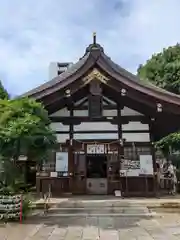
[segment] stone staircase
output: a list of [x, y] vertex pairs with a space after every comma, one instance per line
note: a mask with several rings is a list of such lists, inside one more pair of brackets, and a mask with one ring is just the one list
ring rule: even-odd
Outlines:
[[119, 216], [132, 217], [143, 217], [148, 216], [146, 217], [151, 217], [155, 215], [155, 213], [150, 210], [147, 206], [142, 206], [136, 203], [130, 203], [125, 201], [113, 200], [88, 200], [84, 201], [75, 199], [77, 200], [73, 200], [63, 201], [60, 203], [55, 203], [51, 205], [50, 204], [50, 209], [48, 211], [48, 216], [61, 217], [73, 217], [77, 216], [81, 217], [92, 216], [114, 216], [121, 217]]

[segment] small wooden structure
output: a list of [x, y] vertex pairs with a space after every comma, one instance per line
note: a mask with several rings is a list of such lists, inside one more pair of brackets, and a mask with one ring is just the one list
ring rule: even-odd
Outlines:
[[[104, 52], [103, 47], [96, 42], [96, 37], [93, 37], [93, 43], [88, 46], [84, 54], [77, 63], [73, 64], [62, 73], [50, 81], [26, 93], [25, 96], [31, 97], [43, 103], [48, 112], [52, 122], [51, 126], [57, 135], [59, 150], [58, 152], [53, 152], [50, 160], [51, 168], [48, 173], [42, 173], [37, 176], [37, 189], [39, 192], [47, 190], [50, 183], [52, 187], [52, 195], [59, 195], [65, 192], [70, 192], [76, 194], [110, 194], [119, 189], [124, 196], [152, 196], [156, 194], [156, 165], [155, 152], [153, 143], [164, 136], [179, 129], [180, 117], [180, 97], [159, 88], [148, 82], [144, 82], [112, 61]], [[96, 173], [96, 177], [92, 177], [92, 174], [88, 173], [88, 166], [93, 164], [100, 167], [100, 160], [107, 174], [102, 177]], [[144, 165], [143, 161], [140, 161], [141, 156], [147, 156], [145, 161], [149, 162], [149, 170], [138, 165]], [[123, 165], [128, 165], [130, 168], [123, 169]], [[61, 159], [61, 163], [58, 169], [57, 164]], [[67, 163], [64, 165], [63, 161]]]

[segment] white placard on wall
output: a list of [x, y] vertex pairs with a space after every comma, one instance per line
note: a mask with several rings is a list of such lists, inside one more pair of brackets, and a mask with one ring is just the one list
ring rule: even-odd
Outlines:
[[50, 172], [50, 177], [55, 177], [56, 179], [57, 175], [57, 172]]
[[141, 173], [144, 174], [153, 174], [153, 164], [152, 155], [140, 155], [140, 161]]
[[68, 152], [57, 152], [56, 155], [56, 172], [67, 172], [68, 170]]
[[87, 154], [104, 154], [105, 150], [105, 148], [104, 144], [96, 144], [98, 145], [94, 144], [90, 144], [92, 145], [87, 145]]
[[124, 177], [128, 176], [126, 177], [132, 177], [132, 176], [134, 177], [139, 176], [140, 172], [141, 174], [141, 170], [139, 169], [131, 169], [127, 170], [121, 170], [120, 173], [121, 176], [126, 176]]

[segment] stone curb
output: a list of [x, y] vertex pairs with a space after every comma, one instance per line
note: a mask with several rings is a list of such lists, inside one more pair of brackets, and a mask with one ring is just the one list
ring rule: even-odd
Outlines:
[[110, 213], [112, 214], [108, 213], [80, 213], [76, 214], [78, 213], [71, 214], [73, 213], [68, 214], [68, 213], [60, 213], [54, 214], [48, 213], [46, 214], [48, 215], [44, 216], [43, 212], [42, 214], [40, 214], [42, 218], [43, 216], [46, 217], [155, 217], [159, 215], [153, 212], [151, 213], [134, 214], [126, 213], [128, 214], [124, 213]]
[[[180, 210], [180, 203], [168, 202], [170, 203], [150, 203], [136, 204], [138, 203], [132, 204], [122, 204], [107, 206], [104, 205], [103, 208], [117, 208], [133, 206], [134, 207], [141, 207], [156, 208], [179, 208]], [[60, 208], [70, 208], [68, 209], [75, 208], [85, 208], [83, 209], [90, 208], [97, 208], [100, 206], [96, 205], [92, 205], [82, 206], [79, 204], [77, 205], [69, 204], [69, 207], [66, 203], [61, 205], [61, 204], [50, 202], [52, 203], [48, 203], [48, 206], [51, 208], [56, 207], [58, 205], [62, 207]], [[33, 209], [43, 209], [44, 207], [44, 203], [33, 203], [32, 206]]]

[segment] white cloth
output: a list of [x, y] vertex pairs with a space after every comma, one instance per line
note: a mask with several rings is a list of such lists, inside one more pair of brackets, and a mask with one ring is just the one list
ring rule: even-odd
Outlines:
[[174, 167], [171, 163], [168, 167], [168, 172], [173, 175], [174, 175]]
[[176, 171], [176, 167], [171, 164], [170, 164], [168, 168], [168, 170], [172, 176], [172, 179], [174, 186], [175, 189], [175, 186], [177, 183]]

